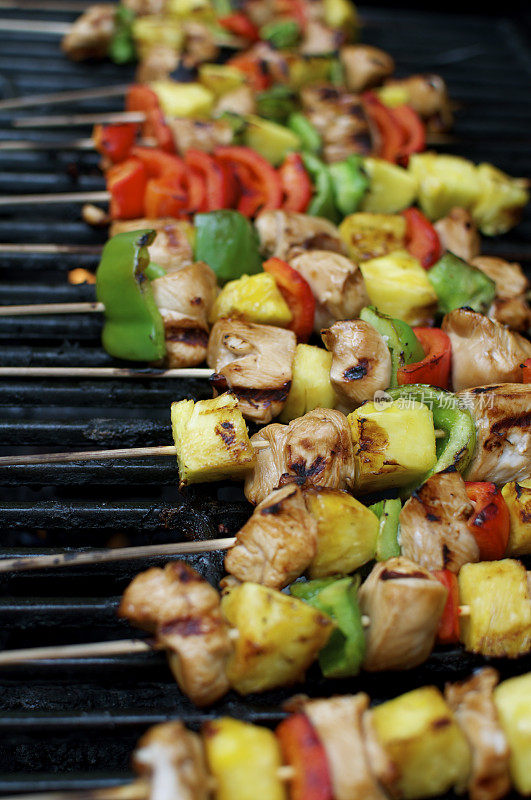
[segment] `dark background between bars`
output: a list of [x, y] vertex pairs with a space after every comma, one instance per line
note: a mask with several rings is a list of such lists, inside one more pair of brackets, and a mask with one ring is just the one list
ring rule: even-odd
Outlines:
[[[294, 690], [286, 689], [244, 699], [230, 695], [213, 709], [199, 712], [181, 696], [160, 654], [17, 667], [0, 671], [0, 793], [118, 783], [129, 775], [129, 756], [136, 739], [148, 725], [178, 714], [194, 725], [220, 711], [272, 724], [279, 719], [279, 703]], [[227, 484], [190, 487], [183, 495], [177, 491], [174, 459], [0, 468], [0, 557], [129, 542], [137, 544], [233, 535], [250, 513], [240, 487]], [[467, 3], [428, 4], [361, 5], [362, 41], [383, 47], [396, 58], [398, 75], [430, 70], [442, 74], [460, 107], [454, 131], [459, 141], [444, 150], [493, 163], [514, 175], [531, 175], [529, 12], [525, 3], [506, 3], [494, 10]], [[209, 397], [209, 387], [202, 381], [54, 381], [1, 379], [0, 386], [0, 453], [170, 444], [169, 403], [184, 397]], [[109, 639], [131, 635], [132, 629], [114, 618], [119, 595], [135, 573], [161, 560], [0, 577], [0, 647], [8, 648]], [[57, 37], [3, 33], [0, 42], [0, 97], [123, 83], [131, 79], [134, 69], [117, 67], [108, 62], [72, 64], [60, 55]], [[113, 362], [99, 346], [100, 319], [89, 317], [0, 318], [0, 364], [5, 365], [105, 366]], [[72, 153], [59, 148], [52, 153], [0, 152], [0, 193], [104, 189], [96, 153]], [[93, 288], [67, 285], [67, 271], [77, 266], [95, 268], [98, 256], [0, 255], [0, 300], [1, 304], [84, 300], [93, 298]], [[92, 230], [80, 221], [79, 205], [0, 209], [0, 242], [101, 245], [107, 236], [104, 230]], [[441, 650], [419, 669], [404, 674], [364, 675], [352, 681], [324, 682], [313, 669], [303, 689], [314, 695], [365, 689], [378, 701], [421, 684], [461, 678], [482, 661], [457, 650]], [[485, 243], [485, 252], [507, 256], [528, 265], [531, 257], [531, 215], [528, 211], [522, 224], [507, 236]], [[11, 112], [0, 112], [0, 140], [89, 136], [90, 130], [22, 132], [10, 128]], [[121, 110], [121, 97], [36, 109], [35, 114]], [[190, 559], [213, 583], [222, 576], [222, 559], [218, 554]], [[1, 10], [0, 17], [72, 21], [76, 14]], [[530, 670], [531, 658], [498, 663], [503, 676]]]

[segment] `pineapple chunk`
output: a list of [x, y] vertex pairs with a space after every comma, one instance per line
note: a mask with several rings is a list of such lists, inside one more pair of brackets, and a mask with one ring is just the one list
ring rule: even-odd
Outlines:
[[168, 45], [177, 52], [181, 51], [184, 38], [183, 26], [177, 21], [166, 18], [162, 19], [160, 15], [148, 15], [136, 17], [132, 25], [132, 34], [139, 54], [143, 59], [151, 48], [157, 45]]
[[424, 404], [403, 397], [391, 403], [381, 403], [367, 402], [351, 413], [347, 418], [351, 428], [357, 469], [356, 488], [359, 492], [379, 491], [387, 488], [407, 485], [418, 480], [436, 464], [436, 445], [432, 411]]
[[376, 306], [379, 311], [392, 317], [400, 319], [413, 326], [424, 324], [432, 318], [437, 306], [437, 296], [420, 262], [406, 251], [401, 250], [388, 255], [366, 261], [360, 266], [371, 303]]
[[370, 186], [363, 198], [361, 206], [362, 211], [383, 214], [395, 214], [411, 206], [417, 196], [417, 180], [405, 169], [382, 159], [368, 157], [363, 160], [363, 167], [370, 180]]
[[508, 558], [500, 561], [472, 563], [465, 564], [460, 570], [459, 579], [460, 602], [469, 607], [469, 614], [460, 618], [460, 636], [467, 650], [489, 656], [497, 656], [516, 657], [529, 651], [531, 647], [531, 609], [526, 570], [520, 562]]
[[243, 72], [235, 67], [224, 64], [216, 64], [206, 63], [199, 66], [199, 79], [201, 84], [205, 86], [218, 97], [245, 84], [245, 76]]
[[172, 403], [171, 410], [172, 431], [176, 449], [181, 487], [191, 483], [214, 481], [230, 478], [239, 478], [255, 465], [255, 453], [248, 436], [247, 428], [236, 398], [227, 392], [213, 399], [200, 401], [184, 400]]
[[512, 178], [488, 163], [483, 163], [476, 167], [479, 183], [479, 196], [472, 210], [472, 216], [483, 234], [491, 236], [503, 234], [512, 228], [520, 219], [524, 208], [529, 201], [529, 193], [527, 189], [527, 181], [523, 179]]
[[296, 348], [293, 364], [292, 380], [290, 389], [286, 403], [279, 417], [280, 422], [287, 423], [317, 408], [335, 408], [337, 397], [330, 381], [330, 371], [333, 354], [321, 348], [300, 343]]
[[443, 794], [454, 786], [464, 788], [471, 767], [471, 753], [466, 738], [439, 690], [428, 686], [409, 692], [376, 707], [371, 712], [371, 719], [376, 736], [397, 771], [397, 778], [392, 784], [391, 795], [408, 800], [414, 800]]
[[397, 215], [366, 213], [355, 213], [346, 217], [339, 227], [340, 235], [346, 246], [349, 257], [357, 263], [385, 255], [396, 250], [400, 250], [405, 247], [406, 225], [405, 218]]
[[317, 521], [317, 552], [310, 565], [309, 570], [311, 578], [320, 578], [338, 574], [348, 575], [375, 557], [376, 545], [379, 527], [379, 521], [376, 515], [348, 493], [333, 489], [310, 489], [305, 494], [305, 499], [308, 509]]
[[531, 555], [531, 477], [518, 482], [513, 481], [505, 485], [502, 489], [502, 494], [508, 506], [510, 519], [510, 532], [507, 550], [507, 555]]
[[519, 793], [526, 796], [531, 794], [531, 673], [523, 675], [506, 680], [497, 687], [494, 692], [494, 700], [503, 729], [507, 738], [510, 750], [510, 772], [513, 784]]
[[320, 611], [293, 597], [255, 583], [247, 582], [228, 589], [221, 601], [222, 612], [231, 626], [237, 628], [239, 635], [234, 644], [234, 651], [227, 664], [227, 676], [232, 687], [241, 694], [263, 691], [278, 686], [284, 686], [304, 678], [305, 671], [314, 660], [320, 650], [327, 642], [333, 628], [332, 620]]
[[209, 771], [216, 781], [216, 800], [285, 800], [286, 796], [284, 785], [279, 776], [278, 771], [282, 763], [280, 748], [274, 733], [266, 728], [228, 717], [222, 717], [206, 723], [203, 728], [203, 738]]
[[210, 115], [214, 104], [214, 94], [204, 86], [196, 82], [181, 83], [168, 79], [161, 79], [151, 83], [150, 87], [157, 95], [164, 116], [185, 117], [206, 117]]
[[263, 272], [253, 275], [242, 275], [239, 279], [228, 282], [217, 297], [212, 308], [209, 320], [212, 325], [220, 317], [238, 317], [252, 323], [274, 325], [280, 327], [287, 327], [293, 319], [291, 312], [279, 289], [275, 280], [271, 274]]
[[470, 161], [457, 156], [447, 155], [438, 155], [432, 152], [411, 155], [409, 162], [408, 169], [418, 182], [418, 199], [420, 207], [429, 219], [436, 220], [446, 216], [455, 206], [471, 209], [478, 200], [480, 193], [480, 184], [475, 164]]

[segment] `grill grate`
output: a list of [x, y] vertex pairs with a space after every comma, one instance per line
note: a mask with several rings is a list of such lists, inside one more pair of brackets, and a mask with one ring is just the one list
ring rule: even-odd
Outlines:
[[[199, 712], [180, 695], [160, 654], [46, 663], [0, 672], [0, 793], [113, 785], [127, 777], [130, 751], [145, 726], [178, 714], [193, 726], [220, 711], [273, 724], [279, 717], [279, 702], [291, 694], [289, 689], [241, 700], [231, 694], [213, 710]], [[120, 543], [142, 544], [233, 535], [250, 513], [240, 488], [228, 484], [191, 487], [183, 496], [177, 492], [175, 463], [171, 458], [107, 464], [63, 464], [0, 469], [1, 556], [26, 555]], [[531, 56], [516, 20], [411, 11], [362, 8], [365, 41], [387, 49], [396, 57], [399, 74], [438, 70], [449, 83], [451, 95], [462, 105], [454, 132], [459, 141], [445, 149], [478, 160], [491, 160], [512, 174], [531, 175], [529, 78], [531, 74]], [[3, 452], [169, 444], [169, 402], [186, 397], [207, 398], [209, 388], [203, 381], [44, 381], [11, 379], [0, 382], [0, 444]], [[0, 577], [0, 646], [9, 648], [112, 639], [134, 633], [114, 616], [118, 597], [135, 573], [161, 560], [152, 560]], [[56, 37], [5, 33], [0, 48], [0, 93], [3, 97], [125, 83], [133, 71], [108, 64], [69, 63], [60, 56]], [[96, 316], [0, 319], [0, 362], [7, 366], [108, 366], [114, 362], [99, 347], [100, 320]], [[67, 285], [66, 272], [75, 267], [96, 268], [97, 254], [0, 254], [0, 295], [2, 303], [92, 300], [93, 287]], [[47, 152], [0, 152], [0, 193], [104, 189], [95, 153], [58, 150]], [[1, 209], [0, 242], [81, 244], [98, 248], [106, 240], [105, 230], [91, 230], [79, 220], [79, 206]], [[420, 684], [464, 677], [481, 660], [450, 649], [435, 653], [424, 666], [405, 675], [363, 676], [357, 681], [325, 682], [312, 670], [305, 689], [312, 695], [365, 688], [377, 701]], [[531, 216], [529, 212], [521, 226], [501, 241], [487, 243], [489, 253], [507, 255], [531, 264]], [[72, 139], [72, 132], [14, 130], [7, 111], [0, 111], [0, 139]], [[189, 559], [214, 583], [222, 576], [222, 556], [202, 555]], [[121, 110], [120, 97], [77, 102], [77, 112]], [[72, 21], [75, 13], [15, 12], [2, 9], [3, 17]], [[531, 669], [531, 658], [499, 665], [504, 675]], [[38, 114], [55, 111], [40, 105]], [[77, 128], [76, 137], [90, 134]]]

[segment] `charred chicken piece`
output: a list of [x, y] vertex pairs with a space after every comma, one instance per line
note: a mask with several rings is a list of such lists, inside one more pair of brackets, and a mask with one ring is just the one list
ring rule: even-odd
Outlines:
[[437, 221], [434, 225], [439, 237], [443, 251], [448, 250], [464, 260], [469, 262], [480, 254], [480, 237], [477, 228], [469, 211], [459, 207], [453, 207], [447, 216]]
[[180, 59], [179, 53], [172, 45], [161, 42], [157, 42], [146, 51], [148, 52], [143, 53], [136, 72], [136, 83], [147, 83], [158, 80], [166, 79], [178, 68]]
[[470, 481], [489, 481], [502, 485], [512, 480], [521, 481], [531, 474], [531, 386], [527, 384], [509, 384], [479, 386], [457, 394], [461, 401], [471, 412], [476, 424], [476, 446], [472, 460], [465, 477]]
[[376, 391], [388, 388], [390, 384], [391, 370], [391, 359], [388, 347], [380, 333], [371, 325], [361, 320], [346, 320], [335, 323], [329, 328], [322, 331], [321, 336], [326, 347], [333, 355], [330, 379], [335, 390], [350, 410], [373, 398]]
[[400, 513], [400, 542], [403, 555], [411, 560], [432, 571], [446, 569], [457, 573], [463, 564], [479, 561], [479, 549], [475, 539], [468, 527], [467, 523], [473, 512], [473, 506], [468, 497], [462, 477], [456, 472], [434, 474], [408, 499]]
[[269, 443], [269, 448], [257, 450], [255, 467], [246, 479], [244, 490], [248, 500], [253, 503], [259, 503], [272, 491], [280, 485], [295, 483], [301, 486], [329, 487], [339, 489], [348, 489], [353, 487], [355, 479], [355, 466], [352, 441], [346, 417], [340, 411], [318, 408], [291, 422], [287, 425], [272, 424], [250, 438], [252, 443]]
[[467, 786], [470, 800], [498, 800], [506, 795], [510, 788], [509, 765], [509, 747], [504, 733], [501, 727], [493, 697], [493, 692], [498, 682], [499, 675], [493, 668], [483, 668], [466, 681], [450, 684], [445, 687], [445, 698], [456, 717], [469, 743], [472, 754], [472, 767]]
[[250, 581], [280, 590], [291, 583], [305, 571], [315, 555], [317, 548], [317, 524], [314, 518], [307, 510], [302, 492], [298, 486], [291, 484], [273, 492], [257, 506], [252, 516], [236, 535], [236, 544], [228, 553], [225, 559], [225, 570], [241, 581]]
[[378, 48], [368, 45], [357, 44], [344, 46], [340, 51], [340, 61], [344, 70], [346, 86], [352, 92], [360, 93], [378, 85], [393, 74], [395, 67], [394, 59], [386, 52]]
[[225, 93], [221, 96], [216, 104], [214, 112], [217, 116], [227, 112], [242, 116], [251, 115], [256, 113], [256, 103], [255, 94], [251, 87], [244, 85]]
[[496, 283], [496, 297], [487, 314], [490, 318], [514, 330], [525, 332], [531, 327], [531, 310], [527, 298], [530, 284], [520, 265], [514, 262], [508, 262], [501, 258], [484, 256], [479, 256], [472, 259], [470, 263], [481, 270]]
[[226, 675], [226, 662], [232, 650], [228, 629], [220, 611], [220, 597], [217, 591], [193, 569], [183, 562], [175, 561], [166, 565], [164, 569], [152, 568], [138, 575], [125, 590], [118, 612], [119, 616], [127, 619], [138, 627], [156, 635], [157, 642], [166, 649], [170, 667], [184, 693], [198, 706], [211, 704], [227, 692], [229, 685]]
[[266, 257], [275, 257], [286, 260], [305, 250], [322, 250], [340, 253], [345, 253], [345, 246], [340, 236], [338, 228], [331, 222], [323, 218], [310, 216], [303, 214], [278, 210], [265, 210], [260, 213], [255, 220], [255, 225], [260, 241], [261, 250]]
[[359, 96], [352, 93], [347, 93], [331, 85], [305, 87], [301, 91], [302, 110], [321, 135], [323, 143], [323, 159], [329, 163], [343, 160], [353, 153], [368, 155], [376, 150], [376, 132], [372, 126]]
[[429, 130], [434, 132], [450, 130], [453, 123], [453, 116], [450, 99], [445, 81], [438, 74], [412, 75], [403, 79], [390, 79], [385, 82], [385, 86], [403, 89], [406, 97], [405, 102], [415, 110], [425, 121]]
[[461, 308], [446, 314], [441, 327], [450, 337], [452, 348], [452, 383], [455, 392], [471, 387], [498, 382], [508, 383], [521, 381], [521, 364], [531, 356], [531, 343], [519, 334], [508, 330], [503, 325], [469, 309]]
[[232, 130], [228, 122], [224, 120], [206, 120], [186, 118], [168, 118], [167, 122], [171, 130], [175, 145], [179, 153], [184, 156], [189, 149], [197, 149], [207, 152], [212, 152], [216, 147], [230, 144], [233, 136]]
[[358, 595], [361, 611], [369, 617], [370, 623], [366, 631], [366, 653], [363, 666], [367, 671], [398, 670], [411, 669], [424, 662], [432, 651], [440, 619], [444, 609], [447, 593], [445, 587], [424, 568], [404, 557], [399, 557], [377, 564], [361, 587]]
[[170, 272], [152, 282], [154, 298], [163, 320], [165, 332], [167, 363], [168, 368], [178, 368], [200, 364], [206, 357], [209, 333], [208, 318], [217, 293], [216, 276], [209, 266], [203, 262], [197, 262]]
[[106, 58], [115, 29], [115, 22], [116, 4], [96, 4], [88, 8], [73, 24], [71, 29], [62, 40], [61, 49], [71, 60], [78, 61], [90, 58]]
[[290, 260], [290, 264], [308, 283], [316, 300], [316, 307], [314, 323], [314, 331], [318, 333], [323, 328], [331, 325], [338, 319], [352, 319], [358, 316], [360, 310], [370, 302], [359, 266], [341, 254], [323, 250], [310, 250], [299, 254]]
[[209, 795], [207, 767], [201, 737], [197, 734], [187, 730], [182, 722], [174, 721], [153, 726], [141, 737], [133, 756], [133, 766], [139, 775], [148, 779], [150, 783], [149, 800], [208, 800]]
[[292, 367], [296, 344], [296, 338], [294, 332], [271, 326], [254, 324], [235, 319], [219, 319], [211, 330], [207, 353], [207, 364], [216, 372], [211, 380], [216, 390], [220, 392], [230, 389], [238, 398], [240, 410], [247, 418], [262, 424], [270, 422], [273, 417], [279, 414], [288, 396], [292, 378]]
[[168, 218], [152, 219], [145, 218], [139, 219], [113, 222], [110, 229], [110, 237], [123, 232], [147, 229], [154, 229], [157, 233], [154, 242], [149, 248], [150, 260], [167, 270], [177, 269], [186, 264], [190, 264], [193, 260], [193, 250], [191, 242], [193, 241], [193, 226], [187, 221]]
[[304, 56], [321, 55], [331, 53], [335, 53], [343, 42], [345, 37], [342, 31], [330, 28], [321, 21], [316, 19], [310, 19], [305, 27], [304, 36], [299, 48], [299, 52]]
[[219, 55], [219, 48], [215, 41], [214, 31], [207, 25], [194, 19], [188, 19], [183, 22], [183, 27], [185, 34], [185, 52], [182, 60], [185, 68], [192, 69], [203, 63], [208, 62], [216, 61]]

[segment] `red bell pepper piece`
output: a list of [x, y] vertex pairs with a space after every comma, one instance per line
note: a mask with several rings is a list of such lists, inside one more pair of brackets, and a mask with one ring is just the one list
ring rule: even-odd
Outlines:
[[418, 209], [411, 207], [402, 212], [407, 224], [406, 233], [406, 247], [411, 254], [420, 261], [423, 267], [427, 269], [437, 262], [442, 254], [442, 249], [439, 237], [436, 230], [427, 218]]
[[285, 261], [277, 258], [271, 258], [263, 263], [263, 270], [271, 274], [274, 278], [293, 316], [289, 329], [295, 333], [299, 342], [307, 342], [313, 329], [315, 310], [315, 299], [309, 285], [305, 279]]
[[229, 202], [232, 198], [231, 196], [232, 192], [229, 182], [227, 171], [224, 166], [206, 152], [194, 149], [189, 149], [185, 156], [185, 161], [186, 165], [198, 173], [202, 178], [205, 188], [204, 200], [202, 206], [198, 209], [201, 211], [213, 211], [230, 207]]
[[306, 171], [300, 154], [296, 153], [289, 153], [280, 167], [279, 172], [281, 182], [285, 197], [282, 207], [285, 211], [304, 212], [308, 206], [312, 197], [313, 189], [311, 179]]
[[406, 167], [409, 160], [409, 156], [414, 153], [421, 152], [426, 148], [426, 130], [423, 121], [413, 108], [407, 105], [403, 105], [389, 110], [391, 115], [401, 128], [403, 133], [404, 138], [398, 160], [402, 164]]
[[161, 177], [148, 180], [144, 198], [145, 214], [148, 218], [157, 218], [168, 217], [181, 218], [187, 216], [190, 211], [190, 203], [186, 173], [180, 181], [172, 176]]
[[[226, 146], [217, 148], [215, 152], [216, 159], [230, 165], [235, 169], [242, 168], [236, 173], [239, 181], [242, 195], [238, 203], [237, 210], [247, 216], [253, 216], [260, 209], [277, 209], [282, 206], [283, 194], [280, 176], [267, 160], [250, 148], [239, 146]], [[247, 202], [247, 197], [252, 197], [252, 202]]]
[[434, 577], [442, 583], [448, 591], [446, 603], [439, 623], [437, 635], [437, 641], [442, 644], [451, 644], [459, 642], [459, 593], [457, 576], [448, 569], [444, 569], [433, 572]]
[[146, 137], [155, 139], [158, 147], [169, 153], [175, 153], [175, 145], [171, 130], [165, 122], [164, 116], [160, 107], [157, 95], [150, 87], [142, 84], [134, 84], [129, 89], [126, 95], [126, 101], [125, 105], [126, 111], [137, 112], [141, 112], [145, 115], [145, 120], [142, 126], [142, 134]]
[[245, 13], [241, 12], [236, 12], [226, 16], [218, 18], [219, 24], [228, 31], [236, 35], [246, 39], [252, 42], [257, 42], [260, 38], [260, 34], [257, 27]]
[[381, 137], [381, 143], [379, 155], [382, 159], [395, 163], [398, 159], [406, 142], [406, 135], [403, 130], [402, 127], [394, 117], [391, 112], [377, 97], [373, 92], [365, 92], [362, 96], [363, 103], [367, 114], [378, 129]]
[[279, 17], [291, 17], [298, 23], [301, 30], [305, 31], [308, 21], [308, 15], [305, 0], [280, 0], [276, 4], [276, 10]]
[[146, 168], [138, 158], [130, 158], [120, 163], [113, 165], [106, 173], [107, 190], [111, 193], [110, 206], [110, 215], [112, 219], [134, 219], [144, 216], [144, 197], [148, 178]]
[[183, 160], [179, 157], [175, 155], [169, 154], [158, 148], [153, 148], [137, 146], [132, 149], [131, 154], [135, 157], [142, 161], [150, 178], [162, 178], [172, 176], [181, 180], [185, 174], [185, 165]]
[[308, 717], [303, 713], [298, 713], [290, 716], [281, 722], [275, 731], [285, 762], [293, 768], [293, 775], [290, 779], [289, 786], [289, 794], [290, 800], [333, 800], [334, 795], [328, 761], [325, 749]]
[[448, 390], [451, 361], [451, 341], [447, 334], [440, 329], [435, 328], [415, 327], [413, 330], [425, 353], [425, 358], [416, 363], [399, 367], [397, 374], [398, 385], [415, 384], [426, 384]]
[[206, 210], [206, 198], [207, 188], [203, 174], [198, 170], [187, 165], [185, 175], [185, 179], [188, 195], [188, 209], [190, 213]]
[[229, 65], [237, 68], [244, 74], [250, 86], [257, 92], [263, 91], [269, 88], [272, 84], [272, 79], [267, 64], [261, 59], [259, 59], [247, 53], [243, 53], [233, 57], [226, 62]]
[[503, 496], [494, 483], [486, 482], [465, 482], [466, 492], [474, 507], [474, 511], [468, 522], [468, 526], [475, 538], [479, 548], [480, 560], [498, 560], [503, 558], [508, 544], [510, 527], [510, 519], [508, 507]]
[[126, 124], [100, 125], [95, 125], [93, 132], [93, 140], [95, 149], [103, 156], [115, 163], [125, 160], [129, 155], [135, 141], [139, 126], [134, 123], [124, 123]]
[[531, 383], [531, 357], [522, 364], [522, 383]]

